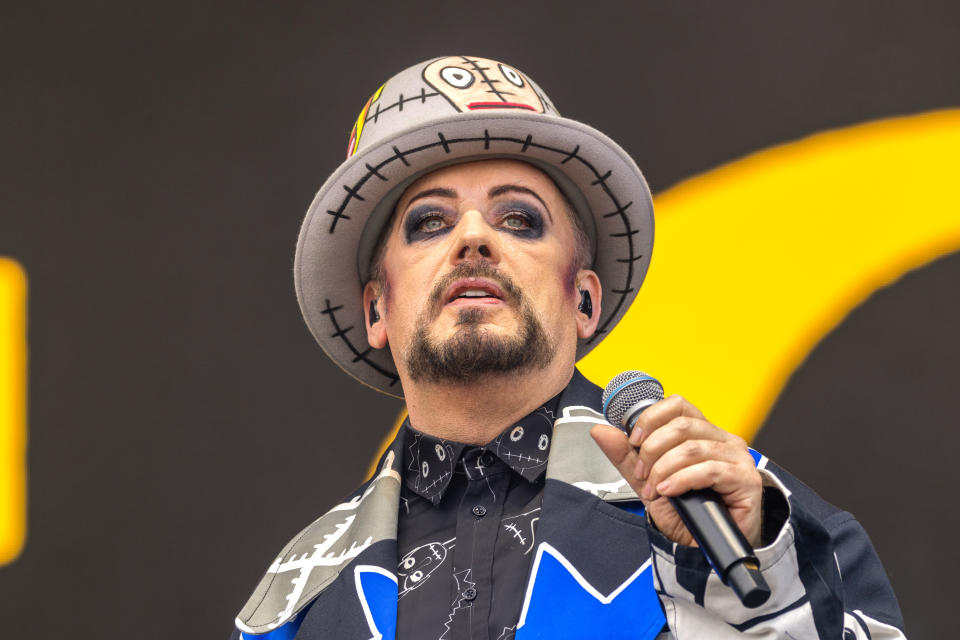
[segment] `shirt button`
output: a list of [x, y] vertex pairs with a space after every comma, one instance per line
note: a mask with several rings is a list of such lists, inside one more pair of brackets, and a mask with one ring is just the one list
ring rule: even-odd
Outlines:
[[487, 513], [487, 509], [481, 505], [477, 505], [472, 508], [472, 512], [475, 516], [479, 517], [483, 517]]
[[472, 587], [465, 590], [462, 595], [465, 600], [470, 601], [474, 600], [477, 596], [477, 590]]
[[488, 451], [484, 451], [480, 456], [479, 460], [481, 465], [485, 467], [488, 467], [493, 465], [495, 461], [494, 455]]

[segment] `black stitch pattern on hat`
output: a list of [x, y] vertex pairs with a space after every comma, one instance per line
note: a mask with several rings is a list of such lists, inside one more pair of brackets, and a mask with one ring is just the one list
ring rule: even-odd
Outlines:
[[441, 132], [438, 132], [438, 138], [439, 136], [440, 143], [443, 147], [444, 151], [449, 154], [450, 152], [450, 148], [448, 142]]
[[422, 103], [426, 103], [427, 98], [441, 96], [440, 92], [435, 92], [427, 93], [425, 88], [422, 87], [419, 95], [404, 98], [403, 94], [400, 94], [397, 101], [385, 107], [381, 108], [378, 101], [374, 115], [368, 115], [365, 119], [365, 123], [372, 121], [375, 123], [378, 121], [379, 116], [395, 108], [399, 111], [402, 111], [404, 103], [419, 101]]
[[560, 164], [566, 164], [569, 160], [574, 159], [579, 159], [578, 153], [580, 148], [580, 146], [578, 143], [573, 150], [566, 155], [563, 160], [561, 160]]
[[591, 182], [591, 185], [604, 184], [605, 186], [605, 181], [609, 178], [613, 171], [609, 170], [606, 173], [599, 177], [595, 180]]
[[[404, 152], [403, 154], [400, 150], [394, 145], [392, 148], [396, 155], [391, 160], [395, 158], [399, 159], [403, 162], [405, 166], [409, 167], [410, 163], [406, 160]], [[388, 163], [386, 162], [380, 165], [381, 167]]]
[[623, 215], [629, 207], [633, 205], [632, 200], [624, 205], [619, 207], [611, 213], [603, 214], [602, 218], [607, 218], [611, 217], [615, 215]]
[[366, 169], [374, 175], [384, 181], [389, 181], [389, 179], [378, 172], [379, 171], [368, 163], [366, 163]]
[[365, 356], [373, 349], [369, 347], [362, 352], [355, 347], [346, 335], [350, 331], [354, 328], [353, 326], [341, 328], [335, 316], [335, 312], [343, 309], [343, 305], [332, 306], [329, 299], [325, 299], [325, 307], [320, 313], [329, 316], [335, 331], [330, 337], [338, 337], [342, 339], [349, 349], [355, 356], [352, 361], [354, 363], [361, 361], [367, 364], [390, 380], [389, 386], [393, 386], [400, 379], [396, 373], [385, 369]]

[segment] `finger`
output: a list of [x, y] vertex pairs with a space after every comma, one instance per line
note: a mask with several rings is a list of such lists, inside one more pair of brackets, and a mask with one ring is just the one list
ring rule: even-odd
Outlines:
[[636, 467], [638, 459], [636, 449], [631, 446], [625, 433], [617, 428], [607, 425], [597, 424], [591, 430], [591, 436], [603, 452], [632, 488], [639, 494], [642, 482], [638, 477]]
[[732, 465], [738, 465], [746, 469], [754, 468], [753, 460], [745, 446], [741, 447], [735, 442], [720, 442], [712, 440], [687, 440], [668, 450], [646, 471], [645, 478], [648, 483], [655, 487], [672, 475], [685, 468], [712, 460]]
[[[721, 442], [728, 442], [737, 437], [702, 419], [684, 416], [680, 416], [671, 420], [651, 433], [643, 441], [639, 449], [639, 456], [648, 472], [657, 462], [661, 456], [688, 441], [695, 440], [707, 440]], [[742, 449], [746, 453], [746, 444], [744, 443]]]
[[759, 501], [762, 494], [762, 479], [756, 469], [717, 460], [707, 460], [678, 470], [655, 485], [651, 482], [646, 483], [649, 488], [648, 496], [652, 494], [654, 499], [660, 496], [674, 497], [693, 490], [710, 488], [716, 491], [730, 508], [759, 505]]
[[712, 488], [720, 495], [732, 518], [751, 545], [756, 546], [760, 543], [762, 491], [762, 480], [755, 468], [748, 469], [712, 460], [682, 469], [657, 486], [657, 496], [675, 497], [696, 489]]
[[691, 403], [681, 396], [677, 395], [672, 395], [646, 408], [637, 419], [630, 437], [631, 444], [638, 447], [652, 432], [666, 424], [673, 419], [681, 416], [705, 420], [703, 414]]

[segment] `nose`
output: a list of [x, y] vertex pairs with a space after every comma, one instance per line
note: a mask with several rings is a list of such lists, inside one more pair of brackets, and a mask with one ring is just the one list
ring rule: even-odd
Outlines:
[[471, 210], [464, 213], [456, 225], [455, 236], [451, 258], [454, 263], [465, 261], [485, 261], [495, 264], [500, 261], [501, 250], [497, 233], [478, 210]]

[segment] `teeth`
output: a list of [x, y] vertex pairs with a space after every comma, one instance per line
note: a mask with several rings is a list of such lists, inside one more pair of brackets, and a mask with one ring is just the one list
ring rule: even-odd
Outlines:
[[483, 290], [476, 289], [472, 290], [468, 290], [459, 295], [458, 297], [466, 297], [470, 298], [481, 297], [494, 297], [488, 292]]

